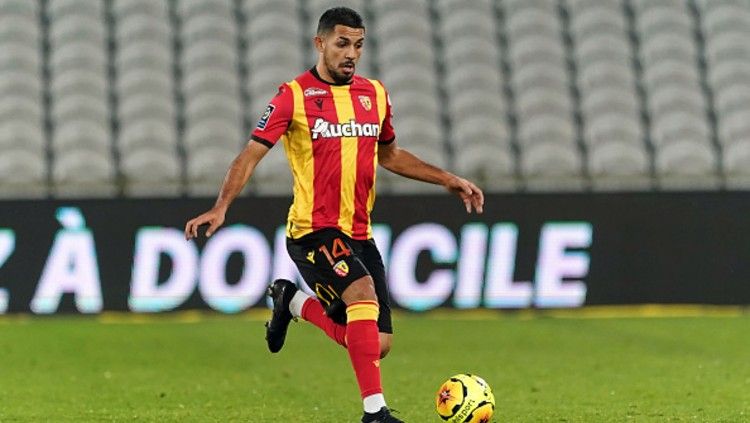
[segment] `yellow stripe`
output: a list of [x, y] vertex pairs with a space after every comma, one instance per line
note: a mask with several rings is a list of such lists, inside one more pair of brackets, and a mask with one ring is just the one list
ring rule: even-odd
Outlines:
[[347, 322], [350, 322], [364, 320], [378, 320], [379, 308], [377, 303], [371, 302], [358, 302], [352, 304], [348, 306], [346, 310], [347, 318]]
[[[376, 80], [370, 80], [370, 81], [375, 89], [376, 95], [376, 100], [378, 112], [378, 116], [381, 129], [386, 116], [386, 112], [387, 98], [385, 90], [382, 84]], [[374, 206], [376, 194], [377, 171], [378, 165], [378, 149], [379, 145], [376, 142], [375, 147], [375, 152], [373, 160], [374, 172], [373, 184], [370, 190], [368, 197], [367, 210], [368, 220], [369, 220], [371, 212]], [[371, 222], [368, 221], [368, 238], [372, 238], [373, 236]]]
[[[355, 189], [357, 166], [358, 137], [341, 137], [341, 172], [340, 203], [338, 224], [342, 231], [350, 237], [352, 234], [353, 219], [355, 208]], [[356, 119], [348, 84], [343, 86], [331, 86], [339, 123], [343, 124]]]
[[289, 211], [287, 235], [296, 238], [300, 237], [312, 231], [312, 215], [314, 196], [313, 190], [314, 166], [311, 137], [304, 105], [303, 90], [297, 81], [293, 81], [288, 84], [292, 90], [294, 99], [294, 106], [293, 119], [289, 127], [288, 136], [283, 137], [283, 141], [294, 179], [294, 201]]

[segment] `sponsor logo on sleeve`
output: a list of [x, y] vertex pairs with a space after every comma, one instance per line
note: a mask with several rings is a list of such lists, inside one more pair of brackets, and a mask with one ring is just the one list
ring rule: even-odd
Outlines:
[[258, 122], [257, 126], [258, 127], [256, 128], [261, 130], [265, 129], [268, 122], [276, 107], [272, 104], [268, 104], [268, 105], [265, 111]]

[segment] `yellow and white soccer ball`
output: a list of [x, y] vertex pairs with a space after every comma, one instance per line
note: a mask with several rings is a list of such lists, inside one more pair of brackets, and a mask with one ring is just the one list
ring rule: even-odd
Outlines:
[[468, 374], [459, 374], [453, 376], [443, 383], [437, 393], [436, 400], [436, 409], [438, 414], [444, 421], [452, 423], [489, 423], [494, 411], [495, 401], [491, 387], [479, 376]]

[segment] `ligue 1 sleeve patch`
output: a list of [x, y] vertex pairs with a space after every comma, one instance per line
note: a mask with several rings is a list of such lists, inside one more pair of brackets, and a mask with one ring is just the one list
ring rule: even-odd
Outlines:
[[264, 130], [271, 116], [275, 109], [275, 106], [272, 104], [268, 104], [267, 108], [266, 109], [258, 122], [257, 126], [257, 129]]

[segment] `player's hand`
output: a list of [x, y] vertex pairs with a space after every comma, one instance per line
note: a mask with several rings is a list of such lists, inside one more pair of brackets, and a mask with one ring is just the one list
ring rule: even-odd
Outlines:
[[206, 231], [206, 237], [209, 237], [224, 223], [226, 210], [216, 207], [188, 221], [185, 227], [185, 236], [186, 240], [198, 237], [198, 228], [205, 224], [210, 225]]
[[472, 209], [476, 211], [479, 214], [483, 213], [484, 196], [482, 191], [473, 183], [463, 178], [454, 175], [445, 185], [446, 189], [458, 195], [462, 200], [465, 206], [467, 213], [472, 213]]

